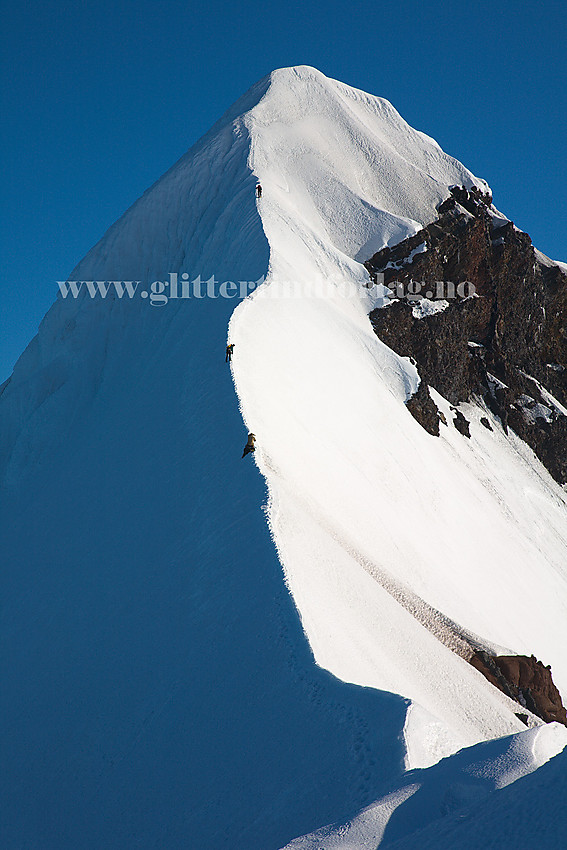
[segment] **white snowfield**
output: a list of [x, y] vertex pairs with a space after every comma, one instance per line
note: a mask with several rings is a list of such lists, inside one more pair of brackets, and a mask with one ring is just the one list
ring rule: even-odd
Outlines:
[[[475, 647], [534, 655], [552, 665], [554, 680], [567, 697], [567, 502], [565, 493], [515, 434], [482, 428], [480, 407], [463, 407], [472, 424], [470, 442], [454, 429], [449, 404], [434, 395], [449, 424], [436, 439], [417, 424], [403, 404], [418, 387], [417, 369], [376, 339], [367, 316], [379, 296], [360, 262], [429, 223], [453, 184], [488, 187], [425, 135], [410, 128], [388, 102], [348, 87], [303, 66], [276, 71], [255, 86], [115, 224], [69, 276], [71, 280], [166, 280], [169, 272], [225, 281], [266, 280], [247, 299], [190, 298], [155, 307], [142, 298], [58, 298], [0, 394], [0, 503], [5, 523], [0, 553], [6, 568], [3, 624], [7, 663], [3, 701], [9, 734], [3, 758], [2, 846], [54, 848], [175, 848], [272, 850], [284, 846], [365, 848], [396, 840], [539, 767], [567, 743], [567, 729], [530, 717], [528, 730], [515, 714], [519, 707], [490, 685], [466, 660]], [[250, 457], [240, 460], [248, 428], [257, 435], [256, 463], [268, 484], [266, 527], [264, 485]], [[226, 341], [235, 344], [232, 368], [237, 400], [223, 358]], [[398, 807], [408, 826], [388, 826]], [[422, 808], [430, 794], [440, 803]]]

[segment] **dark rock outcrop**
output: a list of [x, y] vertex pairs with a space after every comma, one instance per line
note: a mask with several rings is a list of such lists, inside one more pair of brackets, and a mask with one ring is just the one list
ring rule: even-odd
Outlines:
[[433, 401], [425, 383], [422, 380], [417, 391], [405, 404], [410, 412], [426, 431], [435, 436], [439, 435], [440, 412]]
[[453, 422], [456, 429], [464, 436], [470, 439], [470, 423], [463, 414], [462, 412], [455, 408], [451, 408], [455, 415]]
[[[532, 448], [558, 482], [567, 483], [567, 417], [548, 395], [567, 407], [567, 273], [535, 250], [529, 237], [495, 211], [489, 197], [478, 190], [453, 187], [451, 197], [439, 206], [439, 218], [409, 239], [375, 254], [365, 265], [374, 280], [381, 280], [392, 290], [392, 299], [386, 307], [372, 311], [370, 317], [377, 336], [398, 353], [415, 359], [423, 384], [433, 386], [454, 405], [479, 396], [500, 420], [505, 431], [509, 426]], [[415, 405], [429, 433], [436, 433], [430, 406], [422, 393]], [[415, 310], [423, 294], [428, 300], [424, 304], [443, 300], [441, 311]]]
[[492, 656], [483, 651], [477, 651], [469, 662], [486, 677], [492, 684], [511, 698], [546, 722], [556, 721], [567, 726], [567, 714], [559, 692], [553, 682], [550, 667], [545, 665], [533, 656]]

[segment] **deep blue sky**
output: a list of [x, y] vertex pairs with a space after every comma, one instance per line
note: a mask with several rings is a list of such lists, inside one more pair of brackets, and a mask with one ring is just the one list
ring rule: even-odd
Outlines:
[[50, 2], [4, 3], [2, 31], [2, 113], [4, 128], [0, 144], [5, 181], [2, 243], [0, 380], [6, 377], [55, 297], [57, 279], [63, 279], [120, 214], [156, 179], [255, 81], [278, 66], [312, 64], [329, 76], [389, 99], [410, 124], [430, 135], [491, 185], [496, 205], [531, 235], [536, 245], [553, 258], [567, 260], [566, 218], [567, 8], [564, 2], [451, 2], [404, 0], [383, 4], [376, 0], [308, 2], [189, 2], [135, 0]]

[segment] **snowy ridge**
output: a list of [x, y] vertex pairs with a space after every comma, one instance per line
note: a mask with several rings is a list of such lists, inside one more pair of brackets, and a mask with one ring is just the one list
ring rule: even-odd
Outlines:
[[[547, 763], [565, 743], [557, 724], [553, 724], [549, 727], [527, 730], [511, 737], [485, 743], [466, 749], [426, 770], [408, 772], [396, 788], [389, 789], [386, 795], [345, 823], [334, 824], [292, 841], [284, 850], [349, 850], [374, 850], [379, 846], [389, 846], [399, 841], [403, 845], [411, 848], [422, 847], [421, 839], [415, 837], [415, 830], [432, 829], [432, 834], [443, 828], [445, 819], [451, 820], [451, 815], [458, 813], [457, 817], [464, 817], [463, 810], [478, 809], [492, 792], [506, 787]], [[539, 841], [550, 829], [545, 819], [540, 819], [537, 829], [527, 829], [521, 836], [525, 846], [541, 846]], [[510, 833], [514, 834], [508, 823], [504, 829], [502, 821], [492, 825], [499, 841], [491, 846], [510, 847]], [[469, 846], [462, 837], [447, 846], [453, 848]], [[514, 811], [513, 815], [517, 818], [520, 812]]]
[[[415, 369], [377, 341], [368, 322], [364, 271], [354, 259], [368, 249], [369, 231], [380, 248], [393, 237], [382, 209], [423, 225], [435, 216], [435, 205], [455, 182], [482, 183], [406, 125], [389, 104], [330, 81], [311, 68], [275, 72], [268, 92], [247, 118], [252, 142], [250, 164], [265, 190], [258, 207], [270, 246], [270, 273], [265, 285], [235, 310], [228, 337], [236, 344], [234, 374], [247, 426], [258, 436], [258, 462], [270, 485], [272, 529], [289, 584], [318, 662], [342, 679], [397, 692], [416, 701], [447, 724], [456, 747], [521, 729], [511, 703], [454, 654], [455, 629], [429, 613], [434, 608], [466, 630], [507, 651], [534, 652], [551, 662], [557, 680], [567, 686], [567, 662], [560, 647], [567, 605], [565, 564], [565, 499], [562, 489], [520, 460], [508, 442], [492, 436], [489, 450], [484, 433], [475, 435], [470, 448], [454, 440], [452, 429], [439, 441], [425, 433], [401, 405], [417, 387]], [[511, 453], [514, 481], [526, 479], [526, 490], [557, 506], [554, 539], [533, 541], [533, 501], [504, 492], [500, 475]], [[552, 625], [545, 628], [531, 614], [535, 593]], [[507, 584], [505, 611], [498, 576], [498, 563], [503, 565], [501, 581]], [[484, 459], [490, 450], [499, 458], [490, 471]], [[381, 211], [370, 220], [359, 215], [360, 208]], [[325, 298], [316, 298], [321, 278], [328, 284]], [[515, 578], [511, 582], [507, 564], [515, 563]], [[293, 296], [296, 284], [303, 284], [302, 297]], [[434, 744], [430, 760], [441, 755]], [[410, 650], [419, 644], [419, 658]], [[536, 585], [527, 595], [526, 583]]]
[[[237, 306], [223, 298], [179, 300], [154, 309], [141, 299], [58, 299], [0, 393], [0, 506], [5, 523], [0, 556], [8, 566], [4, 585], [5, 709], [10, 733], [3, 760], [2, 846], [36, 846], [56, 850], [167, 846], [273, 850], [332, 821], [345, 822], [373, 803], [379, 830], [401, 799], [418, 799], [417, 787], [450, 788], [464, 770], [490, 762], [490, 789], [532, 771], [563, 747], [567, 733], [555, 725], [525, 730], [512, 703], [464, 660], [473, 646], [539, 655], [565, 695], [565, 495], [521, 441], [474, 426], [482, 412], [471, 406], [471, 442], [450, 427], [435, 441], [416, 424], [403, 405], [419, 384], [416, 369], [377, 340], [366, 316], [374, 301], [361, 260], [429, 223], [451, 184], [487, 186], [426, 136], [410, 128], [388, 102], [343, 85], [305, 66], [276, 71], [245, 94], [198, 143], [127, 211], [69, 275], [73, 280], [162, 280], [170, 273], [267, 282]], [[268, 534], [263, 480], [239, 452], [246, 436], [239, 413], [257, 436], [256, 461], [268, 484]], [[232, 369], [238, 401], [223, 359], [227, 332], [235, 347]], [[474, 748], [407, 778], [405, 768], [426, 767], [470, 744]], [[259, 203], [253, 198], [257, 178], [265, 190]], [[296, 607], [285, 589], [275, 547]], [[436, 398], [450, 422], [449, 405]]]

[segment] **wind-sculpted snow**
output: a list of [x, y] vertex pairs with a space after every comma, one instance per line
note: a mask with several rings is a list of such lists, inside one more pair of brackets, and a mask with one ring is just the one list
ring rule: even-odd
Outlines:
[[[557, 723], [548, 725], [465, 749], [429, 769], [409, 771], [397, 785], [388, 788], [386, 795], [347, 821], [335, 823], [293, 841], [283, 850], [373, 850], [392, 847], [420, 848], [424, 846], [449, 849], [491, 846], [501, 848], [550, 846], [559, 848], [559, 844], [539, 844], [538, 834], [559, 835], [565, 830], [566, 822], [563, 816], [561, 831], [546, 820], [554, 813], [557, 804], [553, 801], [547, 810], [545, 800], [524, 798], [528, 808], [542, 807], [546, 817], [537, 819], [537, 828], [518, 829], [517, 822], [523, 814], [517, 805], [512, 817], [502, 818], [505, 806], [495, 803], [501, 819], [498, 823], [484, 812], [495, 808], [488, 799], [492, 792], [505, 788], [545, 764], [565, 746], [565, 730]], [[476, 825], [476, 830], [485, 836], [494, 830], [491, 844], [469, 843], [468, 830], [456, 828], [464, 817], [470, 822], [487, 820], [490, 824], [490, 831]], [[452, 841], [435, 842], [435, 836], [444, 833], [452, 837]], [[432, 843], [425, 843], [425, 835]]]
[[[513, 712], [517, 708], [464, 659], [469, 644], [537, 654], [561, 669], [556, 616], [564, 604], [564, 498], [537, 461], [504, 435], [474, 434], [469, 446], [452, 430], [437, 443], [420, 429], [402, 404], [419, 385], [416, 369], [377, 340], [366, 316], [374, 301], [359, 260], [419, 229], [454, 183], [487, 187], [427, 137], [409, 127], [389, 104], [302, 67], [278, 71], [255, 86], [113, 226], [70, 275], [70, 280], [165, 280], [170, 273], [235, 281], [267, 280], [244, 302], [209, 297], [172, 300], [160, 308], [141, 298], [58, 298], [0, 394], [0, 505], [2, 512], [4, 714], [2, 846], [54, 848], [277, 848], [328, 823], [346, 820], [374, 801], [405, 788], [404, 767], [427, 766], [465, 745], [525, 729]], [[251, 458], [240, 460], [247, 433], [241, 417], [257, 437], [256, 463], [268, 483], [268, 492]], [[232, 371], [223, 363], [227, 334], [235, 345]], [[542, 608], [541, 618], [526, 618], [525, 595]], [[521, 774], [542, 763], [524, 753]], [[257, 178], [265, 190], [258, 203], [253, 196]]]
[[504, 848], [536, 848], [540, 850], [560, 850], [564, 847], [567, 830], [567, 814], [565, 804], [567, 789], [567, 755], [564, 751], [535, 772], [485, 798], [480, 804], [474, 803], [454, 812], [450, 812], [446, 819], [430, 823], [426, 827], [385, 845], [392, 850], [453, 850], [465, 847], [469, 850], [500, 850]]

